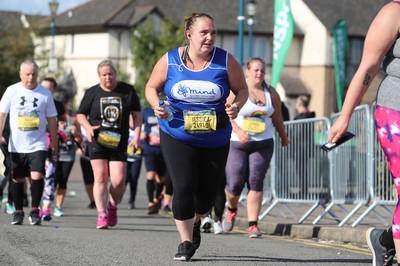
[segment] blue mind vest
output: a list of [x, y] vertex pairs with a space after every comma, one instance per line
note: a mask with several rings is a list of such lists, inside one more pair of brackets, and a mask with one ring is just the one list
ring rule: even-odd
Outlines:
[[184, 64], [179, 54], [178, 48], [168, 52], [167, 56], [168, 62], [167, 79], [164, 88], [166, 98], [170, 103], [174, 118], [172, 121], [160, 120], [159, 123], [161, 130], [170, 135], [176, 139], [197, 147], [211, 148], [220, 147], [229, 142], [232, 129], [229, 122], [226, 127], [218, 128], [215, 132], [209, 133], [197, 134], [187, 133], [184, 128], [183, 110], [190, 110], [194, 111], [214, 109], [217, 114], [225, 113], [225, 104], [230, 92], [227, 67], [228, 52], [216, 47], [213, 52], [210, 64], [205, 68], [201, 70], [190, 70]]

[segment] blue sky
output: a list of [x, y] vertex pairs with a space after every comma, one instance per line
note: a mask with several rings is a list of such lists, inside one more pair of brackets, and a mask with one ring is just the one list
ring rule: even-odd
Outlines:
[[[0, 0], [0, 10], [5, 11], [20, 11], [26, 14], [43, 15], [50, 15], [49, 5], [48, 4], [50, 0]], [[58, 13], [62, 12], [70, 8], [74, 7], [90, 0], [58, 0], [59, 4]]]

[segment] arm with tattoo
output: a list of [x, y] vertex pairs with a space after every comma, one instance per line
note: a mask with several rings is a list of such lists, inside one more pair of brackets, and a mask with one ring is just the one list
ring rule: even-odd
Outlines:
[[369, 86], [372, 80], [372, 77], [370, 73], [366, 73], [363, 83], [363, 85]]

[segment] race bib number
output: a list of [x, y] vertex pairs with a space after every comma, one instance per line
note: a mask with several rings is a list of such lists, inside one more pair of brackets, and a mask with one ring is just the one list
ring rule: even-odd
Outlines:
[[266, 124], [264, 119], [256, 117], [245, 117], [243, 121], [242, 129], [250, 134], [256, 134], [264, 132], [266, 128]]
[[122, 108], [122, 101], [121, 97], [113, 96], [111, 97], [104, 97], [100, 98], [100, 108], [102, 120], [102, 124], [101, 125], [105, 128], [120, 128], [121, 126]]
[[136, 160], [141, 159], [141, 150], [140, 148], [135, 151], [133, 145], [127, 147], [127, 158], [131, 159], [135, 159]]
[[195, 111], [185, 110], [184, 112], [183, 110], [184, 122], [184, 128], [186, 132], [194, 134], [207, 133], [215, 132], [216, 131], [217, 123], [217, 119], [215, 110], [207, 110]]
[[105, 147], [115, 149], [117, 148], [121, 138], [121, 135], [118, 133], [110, 131], [105, 130], [101, 130], [99, 134], [97, 140], [98, 143]]
[[38, 114], [35, 112], [24, 112], [18, 114], [18, 129], [24, 131], [30, 131], [37, 130], [39, 129], [40, 121]]
[[128, 146], [127, 149], [127, 155], [131, 157], [134, 155], [134, 146], [132, 145], [130, 146]]

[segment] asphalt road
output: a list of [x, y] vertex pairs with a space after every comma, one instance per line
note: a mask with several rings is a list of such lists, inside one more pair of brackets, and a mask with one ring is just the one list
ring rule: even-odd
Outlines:
[[[147, 215], [147, 207], [145, 191], [145, 179], [143, 170], [140, 180], [136, 205], [138, 209], [128, 210], [127, 195], [119, 206], [118, 215], [118, 224], [114, 227], [107, 230], [99, 230], [95, 229], [96, 219], [96, 211], [87, 209], [88, 201], [79, 171], [75, 168], [72, 173], [64, 206], [65, 217], [53, 217], [53, 221], [43, 222], [41, 226], [31, 226], [26, 216], [23, 225], [11, 225], [11, 216], [1, 211], [0, 216], [0, 265], [172, 265], [184, 263], [171, 260], [178, 249], [179, 236], [172, 218], [158, 214], [151, 216]], [[202, 233], [202, 243], [191, 261], [197, 265], [335, 265], [371, 265], [371, 256], [368, 249], [333, 243], [326, 243], [318, 241], [292, 239], [286, 237], [264, 236], [260, 239], [249, 239], [244, 231], [236, 230], [228, 235], [218, 235]], [[29, 211], [25, 209], [26, 215]]]

